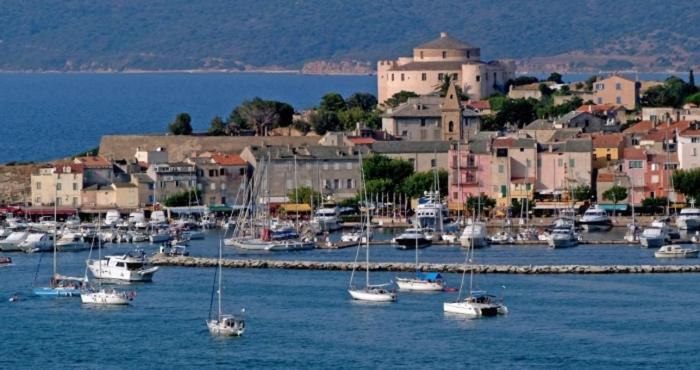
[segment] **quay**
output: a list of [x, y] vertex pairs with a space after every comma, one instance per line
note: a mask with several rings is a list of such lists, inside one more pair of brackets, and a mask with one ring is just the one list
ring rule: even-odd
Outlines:
[[[620, 245], [639, 246], [639, 241], [629, 242], [629, 241], [616, 239], [617, 240], [583, 240], [579, 242], [579, 245]], [[490, 245], [530, 246], [538, 246], [547, 245], [547, 241], [535, 240], [515, 240], [511, 242], [490, 242]], [[330, 244], [319, 242], [316, 246], [317, 249], [342, 249], [356, 247], [359, 242], [338, 242]], [[430, 244], [434, 246], [459, 246], [459, 243], [451, 243], [444, 241], [435, 241]], [[369, 242], [370, 245], [393, 245], [390, 240], [374, 240]], [[691, 240], [675, 240], [673, 244], [691, 244]]]
[[[700, 265], [474, 265], [474, 272], [479, 273], [510, 274], [612, 274], [665, 273], [700, 273]], [[351, 271], [355, 265], [362, 270], [366, 264], [347, 262], [271, 260], [236, 259], [223, 259], [222, 266], [228, 268], [279, 269], [310, 270]], [[194, 267], [214, 267], [218, 266], [218, 260], [213, 258], [155, 256], [151, 261], [154, 265], [161, 266]], [[415, 264], [410, 263], [382, 262], [369, 264], [369, 270], [377, 271], [412, 272], [416, 270]], [[425, 263], [419, 265], [419, 270], [446, 273], [462, 273], [465, 269], [463, 264], [450, 263], [442, 264], [431, 264]], [[470, 271], [471, 266], [467, 266], [466, 271]]]

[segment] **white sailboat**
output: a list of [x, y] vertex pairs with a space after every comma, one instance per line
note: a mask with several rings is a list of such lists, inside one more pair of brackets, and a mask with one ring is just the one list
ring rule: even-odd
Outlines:
[[421, 272], [419, 269], [419, 252], [418, 241], [416, 238], [415, 253], [416, 272], [414, 278], [403, 278], [397, 277], [396, 280], [399, 290], [414, 291], [440, 291], [444, 290], [445, 281], [439, 273], [432, 272], [428, 273]]
[[[502, 298], [498, 299], [492, 295], [488, 295], [485, 291], [473, 291], [474, 271], [475, 267], [474, 263], [474, 248], [471, 244], [469, 249], [468, 249], [460, 287], [457, 300], [453, 302], [444, 302], [443, 307], [444, 312], [463, 315], [471, 317], [482, 317], [502, 315], [507, 314], [508, 310], [504, 304]], [[461, 294], [464, 284], [464, 280], [466, 272], [466, 265], [471, 265], [470, 269], [469, 294], [462, 300]]]
[[[369, 270], [369, 257], [370, 249], [369, 238], [370, 220], [369, 207], [365, 207], [365, 222], [363, 223], [362, 232], [365, 242], [365, 250], [366, 254], [365, 263], [366, 267], [365, 276], [365, 287], [358, 287], [354, 286], [353, 281], [357, 266], [357, 261], [362, 244], [358, 242], [358, 246], [353, 269], [350, 280], [350, 284], [348, 291], [352, 298], [356, 300], [372, 302], [395, 302], [397, 298], [396, 290], [390, 289], [391, 283], [378, 285], [373, 285], [370, 283]], [[365, 203], [367, 205], [367, 197], [364, 178], [364, 172], [362, 169], [362, 157], [359, 153], [359, 159], [361, 172], [362, 186]]]
[[218, 265], [216, 272], [217, 276], [215, 290], [217, 297], [218, 308], [216, 317], [212, 319], [211, 310], [213, 303], [213, 295], [214, 291], [212, 291], [212, 301], [210, 305], [209, 319], [205, 321], [209, 331], [212, 335], [232, 337], [233, 336], [241, 336], [245, 330], [245, 322], [242, 317], [238, 317], [233, 315], [223, 313], [222, 304], [222, 291], [223, 287], [222, 280], [222, 259], [223, 241], [220, 239]]

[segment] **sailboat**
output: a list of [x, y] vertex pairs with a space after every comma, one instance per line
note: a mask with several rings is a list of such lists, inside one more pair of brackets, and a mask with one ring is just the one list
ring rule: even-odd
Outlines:
[[[101, 305], [127, 305], [132, 301], [135, 295], [132, 291], [128, 293], [111, 288], [103, 288], [100, 280], [98, 279], [97, 287], [91, 287], [87, 284], [84, 285], [80, 295], [82, 303], [86, 304]], [[101, 261], [101, 238], [98, 238], [98, 261]], [[88, 283], [87, 275], [87, 271], [90, 265], [90, 260], [88, 257], [85, 275], [85, 282]], [[99, 267], [99, 276], [102, 275], [101, 271], [102, 265], [100, 262]], [[98, 223], [98, 235], [100, 231]], [[90, 252], [92, 254], [92, 248]]]
[[431, 272], [426, 273], [419, 270], [419, 254], [418, 239], [416, 239], [415, 254], [415, 258], [416, 270], [415, 277], [411, 278], [403, 278], [397, 277], [397, 285], [400, 290], [415, 291], [440, 291], [444, 290], [445, 281], [439, 273]]
[[[57, 227], [53, 227], [53, 272], [47, 287], [33, 287], [32, 291], [34, 295], [46, 297], [80, 297], [81, 289], [85, 281], [83, 278], [73, 277], [61, 275], [58, 272], [57, 253], [57, 247], [56, 243], [57, 237]], [[57, 222], [57, 185], [54, 185], [54, 221]], [[39, 262], [41, 264], [41, 258]]]
[[[453, 302], [444, 302], [443, 307], [444, 312], [464, 315], [472, 317], [492, 316], [503, 315], [507, 313], [508, 309], [503, 303], [503, 299], [498, 299], [494, 296], [488, 294], [484, 291], [477, 291], [473, 290], [474, 274], [475, 265], [474, 264], [474, 247], [470, 244], [465, 261], [465, 267], [463, 271], [462, 279], [458, 295], [457, 300]], [[461, 297], [466, 271], [467, 264], [471, 265], [470, 270], [469, 293], [463, 300]]]
[[388, 287], [392, 284], [370, 285], [369, 270], [369, 258], [370, 248], [369, 239], [370, 217], [364, 178], [364, 171], [362, 165], [362, 157], [360, 152], [359, 158], [361, 173], [362, 186], [365, 203], [365, 210], [364, 214], [365, 218], [361, 232], [363, 236], [360, 241], [364, 240], [365, 244], [366, 260], [365, 287], [358, 287], [354, 286], [353, 281], [357, 266], [357, 261], [362, 244], [362, 242], [358, 243], [358, 247], [355, 259], [355, 263], [353, 269], [350, 280], [350, 285], [348, 291], [352, 298], [356, 300], [374, 302], [392, 302], [396, 301], [397, 297], [396, 291]]
[[[212, 290], [212, 296], [209, 313], [209, 318], [206, 322], [208, 329], [212, 335], [223, 336], [241, 336], [245, 330], [245, 321], [240, 317], [223, 313], [222, 306], [222, 291], [223, 287], [222, 280], [222, 261], [223, 241], [220, 239], [219, 248], [218, 267], [215, 274], [215, 280], [216, 282]], [[214, 294], [215, 292], [217, 294], [218, 304], [218, 311], [216, 317], [212, 319], [212, 310]]]

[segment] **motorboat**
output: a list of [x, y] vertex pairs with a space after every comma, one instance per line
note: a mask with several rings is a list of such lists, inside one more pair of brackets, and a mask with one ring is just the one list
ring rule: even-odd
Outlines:
[[491, 243], [513, 243], [514, 239], [510, 233], [508, 231], [502, 230], [493, 235], [489, 238]]
[[594, 205], [585, 211], [584, 215], [579, 219], [578, 224], [585, 230], [590, 232], [595, 231], [608, 231], [613, 227], [612, 222], [607, 213], [603, 208], [598, 205]]
[[352, 298], [356, 300], [366, 301], [373, 302], [392, 302], [396, 301], [397, 297], [396, 291], [392, 289], [389, 289], [387, 284], [382, 285], [368, 285], [363, 288], [357, 288], [351, 287], [348, 291]]
[[189, 229], [191, 230], [186, 230], [182, 232], [182, 237], [188, 240], [201, 240], [205, 239], [205, 235], [203, 231], [196, 229]]
[[652, 221], [649, 227], [645, 228], [642, 232], [639, 238], [641, 245], [648, 248], [658, 248], [668, 242], [671, 238], [669, 234], [670, 229], [666, 222], [662, 219]]
[[517, 241], [534, 241], [539, 240], [538, 236], [539, 236], [536, 228], [532, 227], [528, 227], [520, 230], [516, 236]]
[[19, 246], [28, 237], [30, 233], [26, 231], [13, 231], [4, 239], [0, 243], [0, 250], [5, 252], [20, 251], [23, 249]]
[[78, 251], [90, 248], [83, 240], [82, 234], [75, 232], [64, 232], [62, 236], [56, 242], [56, 247], [58, 251]]
[[100, 305], [128, 305], [134, 299], [134, 292], [125, 292], [110, 288], [101, 288], [99, 289], [88, 289], [81, 292], [80, 296], [83, 304]]
[[130, 225], [133, 225], [133, 227], [139, 229], [143, 229], [148, 227], [148, 224], [146, 220], [144, 212], [140, 211], [136, 211], [138, 212], [131, 212], [127, 220]]
[[676, 226], [681, 230], [685, 230], [692, 231], [700, 229], [700, 209], [692, 207], [692, 208], [682, 208], [676, 220]]
[[342, 228], [339, 218], [339, 211], [337, 207], [327, 207], [323, 208], [319, 208], [314, 214], [312, 221], [317, 226], [316, 230], [320, 233], [328, 231], [329, 232], [335, 231]]
[[465, 227], [460, 237], [460, 242], [463, 247], [468, 247], [479, 248], [488, 246], [489, 242], [486, 225], [486, 223], [481, 221], [474, 221], [468, 223]]
[[423, 248], [428, 246], [431, 244], [431, 240], [427, 238], [427, 237], [423, 230], [419, 228], [409, 228], [402, 233], [394, 239], [395, 243], [398, 244], [398, 248], [406, 250], [408, 249]]
[[671, 245], [665, 245], [660, 248], [655, 253], [655, 258], [698, 258], [698, 249], [690, 248], [683, 248], [681, 245], [673, 244]]
[[417, 272], [414, 278], [396, 278], [396, 282], [399, 290], [418, 291], [444, 291], [445, 281], [441, 275], [441, 274], [433, 272], [427, 273]]
[[149, 223], [151, 226], [155, 226], [160, 225], [167, 224], [167, 219], [164, 211], [153, 211], [151, 214], [150, 218]]
[[[364, 233], [358, 230], [353, 230], [355, 231], [344, 232], [341, 236], [341, 241], [344, 242], [365, 242], [366, 237], [364, 237]], [[369, 233], [370, 242], [372, 239], [372, 233]]]
[[447, 206], [440, 201], [439, 192], [425, 191], [423, 197], [419, 198], [417, 206], [415, 210], [415, 215], [418, 226], [423, 229], [432, 229], [437, 234], [441, 234], [449, 230], [446, 223], [448, 212]]
[[446, 232], [441, 235], [442, 242], [443, 241], [450, 244], [456, 244], [458, 241], [458, 237], [455, 233], [451, 232]]
[[119, 211], [115, 210], [108, 210], [105, 216], [104, 225], [109, 226], [115, 226], [122, 221]]
[[259, 251], [292, 251], [309, 250], [315, 248], [315, 243], [309, 239], [309, 241], [296, 239], [272, 240], [266, 240], [255, 238], [238, 238], [234, 239], [229, 239], [227, 245], [229, 245], [246, 250]]
[[443, 305], [444, 312], [458, 314], [473, 317], [491, 317], [508, 314], [508, 310], [501, 300], [498, 300], [495, 296], [489, 295], [484, 292], [478, 291], [480, 292], [474, 292], [464, 300], [456, 302], [445, 302]]
[[552, 229], [547, 240], [548, 245], [553, 248], [563, 248], [572, 247], [578, 245], [579, 241], [578, 237], [576, 233], [572, 227], [560, 227]]
[[170, 257], [183, 256], [188, 256], [189, 254], [189, 250], [188, 252], [187, 246], [180, 244], [176, 244], [169, 247], [169, 248], [164, 245], [161, 245], [160, 249], [160, 253]]
[[169, 231], [165, 229], [161, 230], [158, 230], [152, 233], [149, 237], [149, 241], [154, 244], [166, 242], [170, 240], [171, 239], [171, 235]]
[[25, 240], [20, 243], [19, 246], [20, 249], [27, 253], [41, 252], [52, 251], [54, 244], [54, 234], [38, 233], [30, 233]]
[[200, 227], [204, 229], [208, 229], [213, 228], [217, 225], [215, 217], [209, 214], [204, 214], [206, 215], [203, 215], [199, 223]]
[[130, 254], [105, 256], [104, 258], [97, 260], [88, 260], [88, 267], [96, 279], [116, 280], [135, 282], [144, 282], [151, 281], [154, 275], [158, 270], [158, 266], [150, 266], [144, 254], [142, 253], [138, 255]]

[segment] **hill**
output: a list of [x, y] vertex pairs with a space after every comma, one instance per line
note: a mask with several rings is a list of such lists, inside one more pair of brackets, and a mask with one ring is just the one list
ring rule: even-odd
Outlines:
[[409, 54], [412, 46], [435, 37], [441, 30], [481, 47], [486, 58], [515, 58], [523, 69], [585, 70], [638, 68], [645, 69], [684, 69], [700, 63], [700, 9], [694, 1], [619, 0], [553, 1], [545, 0], [435, 1], [405, 0], [400, 2], [385, 0], [297, 0], [293, 1], [157, 0], [144, 1], [126, 0], [99, 1], [89, 0], [4, 0], [0, 6], [0, 70], [79, 70], [300, 69], [307, 65], [306, 70], [367, 72], [376, 60]]

